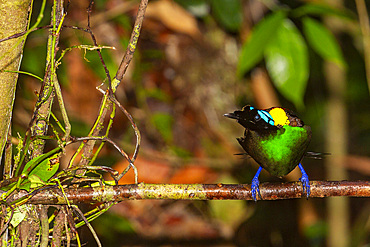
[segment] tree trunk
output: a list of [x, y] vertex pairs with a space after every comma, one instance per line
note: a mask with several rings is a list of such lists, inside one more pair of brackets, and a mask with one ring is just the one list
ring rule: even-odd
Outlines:
[[[16, 85], [18, 77], [18, 73], [4, 72], [4, 70], [12, 71], [16, 71], [19, 69], [22, 55], [24, 41], [22, 37], [9, 40], [0, 43], [0, 123], [0, 161], [2, 156], [10, 125], [15, 94]], [[0, 0], [0, 39], [5, 38], [12, 35], [26, 30], [27, 26], [28, 12], [31, 0], [14, 0], [10, 1], [6, 0]]]
[[[326, 161], [327, 180], [344, 180], [348, 179], [347, 171], [344, 165], [348, 149], [347, 144], [348, 135], [347, 130], [348, 129], [347, 122], [348, 117], [346, 107], [345, 98], [347, 74], [345, 70], [330, 62], [326, 62], [324, 65], [325, 76], [329, 94], [328, 98], [327, 111], [326, 151], [332, 154]], [[347, 247], [350, 243], [350, 218], [349, 197], [333, 197], [328, 199], [327, 205], [328, 231], [327, 245], [330, 247]], [[325, 23], [333, 33], [337, 35], [344, 29], [343, 22], [334, 18], [326, 17]], [[340, 9], [343, 5], [343, 1], [331, 0], [326, 0], [331, 6]]]

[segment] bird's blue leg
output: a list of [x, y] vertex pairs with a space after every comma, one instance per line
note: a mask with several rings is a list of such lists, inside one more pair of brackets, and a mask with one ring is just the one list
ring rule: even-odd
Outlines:
[[306, 190], [306, 194], [307, 198], [309, 197], [310, 193], [310, 185], [308, 176], [303, 168], [303, 167], [300, 162], [298, 166], [300, 168], [302, 175], [303, 176], [299, 179], [302, 183], [303, 189], [303, 194]]
[[257, 192], [262, 199], [260, 192], [259, 187], [259, 180], [258, 178], [263, 168], [261, 167], [260, 166], [252, 180], [251, 187], [252, 196], [255, 202], [256, 200], [257, 202]]

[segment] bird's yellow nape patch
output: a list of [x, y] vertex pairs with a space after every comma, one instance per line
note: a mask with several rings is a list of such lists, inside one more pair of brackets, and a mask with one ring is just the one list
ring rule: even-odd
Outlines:
[[276, 126], [280, 125], [282, 126], [291, 124], [290, 123], [290, 122], [286, 113], [282, 108], [274, 108], [270, 110], [269, 113], [272, 117], [274, 121], [274, 125]]

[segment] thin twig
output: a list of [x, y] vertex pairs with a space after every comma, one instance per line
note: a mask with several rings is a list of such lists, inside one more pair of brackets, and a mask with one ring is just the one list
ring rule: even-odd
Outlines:
[[148, 0], [141, 0], [138, 11], [134, 26], [129, 43], [128, 48], [127, 46], [126, 52], [122, 60], [118, 70], [114, 78], [116, 82], [111, 85], [111, 89], [115, 92], [119, 84], [122, 80], [131, 61], [133, 57], [133, 55], [136, 49], [137, 43], [140, 33], [147, 5], [148, 5]]
[[0, 232], [0, 236], [2, 236], [4, 234], [5, 230], [7, 230], [12, 219], [14, 214], [14, 209], [11, 205], [10, 207], [7, 208], [10, 208], [11, 211], [9, 212], [11, 212], [9, 218], [4, 225]]
[[136, 136], [136, 141], [135, 150], [133, 155], [131, 159], [134, 162], [136, 160], [140, 147], [141, 140], [141, 136], [140, 132], [131, 115], [119, 102], [112, 93], [111, 95], [110, 93], [110, 100], [118, 106], [120, 110], [124, 113], [129, 120], [134, 131]]
[[83, 220], [90, 230], [93, 236], [96, 241], [98, 246], [100, 247], [102, 246], [100, 241], [95, 231], [91, 225], [85, 217], [83, 213], [81, 211], [76, 205], [72, 205], [73, 210], [76, 212], [79, 217]]
[[[107, 100], [107, 95], [105, 94], [102, 100], [100, 107], [98, 116], [93, 126], [88, 135], [89, 136], [98, 136], [100, 133], [101, 129], [103, 129], [104, 120], [107, 113], [112, 104], [112, 102]], [[83, 150], [83, 152], [80, 162], [79, 160], [79, 165], [86, 165], [89, 163], [92, 156], [93, 148], [95, 144], [95, 140], [91, 140], [86, 143], [81, 143], [79, 147], [71, 158], [68, 166], [69, 168], [77, 165], [78, 164], [74, 164], [74, 162], [80, 152]]]
[[[105, 92], [102, 101], [100, 108], [99, 115], [95, 123], [93, 128], [89, 134], [89, 136], [99, 136], [100, 130], [103, 124], [103, 122], [112, 102], [114, 102], [124, 113], [129, 120], [135, 132], [136, 138], [136, 147], [131, 161], [134, 162], [137, 156], [139, 150], [141, 138], [139, 130], [134, 122], [132, 117], [122, 105], [118, 101], [115, 97], [114, 93], [122, 79], [131, 60], [132, 60], [133, 54], [136, 48], [137, 41], [139, 36], [148, 0], [142, 0], [140, 3], [139, 8], [134, 27], [132, 32], [130, 41], [127, 49], [120, 66], [117, 72], [116, 76], [112, 82], [110, 76], [103, 59], [100, 50], [97, 50], [102, 64], [105, 70], [108, 80], [109, 84], [108, 88], [108, 92]], [[92, 155], [92, 149], [95, 143], [94, 141], [90, 141], [85, 144], [81, 144], [80, 148], [77, 151], [71, 160], [70, 165], [71, 167], [75, 158], [82, 148], [84, 149], [82, 157], [80, 164], [84, 165], [89, 162], [89, 159]], [[90, 18], [92, 2], [91, 0], [88, 10], [88, 26], [87, 30], [90, 34], [96, 47], [98, 45], [90, 27]], [[128, 169], [132, 166], [130, 165]]]
[[46, 26], [35, 28], [32, 30], [31, 31], [29, 30], [17, 33], [7, 37], [0, 39], [0, 43], [8, 40], [17, 38], [30, 33], [31, 32], [36, 31], [42, 29], [50, 28], [51, 26], [52, 25], [48, 25]]
[[12, 170], [12, 157], [13, 157], [12, 153], [13, 148], [11, 140], [11, 127], [9, 127], [8, 136], [4, 151], [5, 151], [4, 156], [5, 156], [4, 159], [3, 180], [5, 180], [11, 178]]
[[[108, 111], [111, 106], [111, 102], [107, 100], [107, 94], [105, 93], [100, 106], [99, 114], [88, 136], [98, 136], [100, 133], [100, 131], [103, 127], [105, 117]], [[82, 143], [71, 159], [68, 167], [72, 167], [74, 161], [79, 153], [83, 150], [82, 158], [79, 163], [82, 165], [87, 165], [90, 161], [90, 159], [93, 155], [92, 151], [95, 144], [95, 141], [92, 140], [86, 143]], [[89, 33], [93, 41], [94, 46], [98, 46], [95, 36], [91, 30], [90, 21], [91, 16], [92, 6], [94, 2], [91, 0], [89, 6], [87, 10], [88, 15], [87, 24], [87, 28], [83, 30]], [[110, 75], [101, 53], [101, 49], [96, 49], [98, 55], [106, 74], [110, 86], [111, 80]], [[106, 131], [109, 132], [109, 129]]]
[[[108, 22], [113, 19], [119, 16], [121, 16], [129, 11], [130, 11], [135, 8], [137, 4], [136, 1], [123, 1], [121, 2], [117, 2], [117, 3], [114, 7], [93, 15], [90, 19], [90, 26], [95, 26]], [[87, 21], [88, 20], [84, 20], [79, 23], [86, 23]]]
[[137, 46], [137, 42], [139, 38], [140, 33], [146, 10], [148, 4], [148, 0], [141, 0], [138, 11], [134, 26], [126, 52], [122, 60], [118, 70], [113, 81], [109, 84], [109, 92], [110, 100], [115, 103], [128, 118], [135, 132], [136, 138], [136, 145], [134, 153], [131, 161], [135, 161], [139, 151], [140, 146], [141, 138], [140, 132], [131, 115], [127, 111], [119, 102], [115, 97], [114, 93], [121, 82], [132, 59]]
[[122, 149], [113, 141], [109, 138], [105, 137], [78, 137], [80, 138], [75, 138], [76, 141], [96, 140], [99, 140], [105, 142], [105, 141], [110, 143], [111, 144], [120, 152], [122, 156], [124, 156], [129, 163], [129, 166], [115, 179], [119, 180], [127, 173], [131, 166], [133, 168], [135, 176], [135, 183], [138, 183], [138, 174], [137, 169], [134, 164], [132, 160], [123, 149]]
[[[92, 39], [94, 45], [97, 46], [98, 46], [95, 36], [92, 31], [91, 28], [90, 20], [92, 9], [92, 8], [94, 1], [90, 1], [90, 2], [89, 6], [87, 10], [88, 14], [87, 23], [87, 31], [90, 35]], [[109, 84], [111, 83], [111, 79], [108, 68], [107, 67], [102, 56], [101, 51], [102, 50], [96, 50], [97, 52], [104, 69], [108, 80]]]

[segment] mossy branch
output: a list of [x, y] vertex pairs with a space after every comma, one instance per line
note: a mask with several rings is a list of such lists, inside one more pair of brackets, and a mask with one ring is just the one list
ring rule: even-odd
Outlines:
[[[62, 204], [67, 204], [66, 197], [71, 204], [82, 203], [91, 203], [118, 202], [126, 200], [160, 199], [181, 200], [253, 200], [250, 185], [246, 184], [150, 184], [141, 183], [133, 184], [112, 186], [77, 188], [64, 188], [64, 194], [59, 188], [53, 187], [44, 189], [32, 194], [22, 191], [9, 198], [8, 203], [28, 196], [27, 204], [45, 204], [49, 205]], [[310, 181], [311, 191], [310, 198], [319, 198], [339, 196], [362, 197], [370, 197], [370, 181]], [[302, 190], [302, 186], [300, 182], [288, 182], [286, 183], [264, 183], [260, 185], [260, 190], [263, 200], [272, 200], [302, 198], [306, 197]]]

